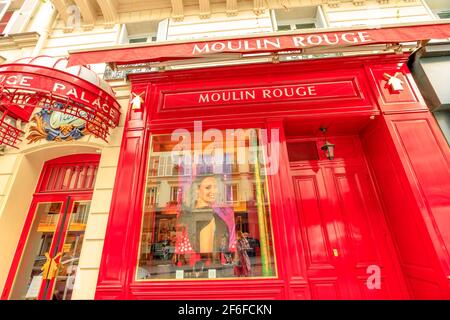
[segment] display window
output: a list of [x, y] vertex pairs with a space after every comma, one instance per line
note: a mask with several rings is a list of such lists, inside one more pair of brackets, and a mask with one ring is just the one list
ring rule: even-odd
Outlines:
[[220, 138], [207, 139], [208, 133], [191, 140], [190, 133], [174, 135], [155, 135], [151, 137], [149, 160], [147, 172], [138, 258], [138, 263], [135, 276], [136, 281], [202, 279], [272, 278], [277, 276], [267, 181], [267, 176], [264, 165], [264, 152], [256, 129], [235, 131], [231, 130], [215, 132]]

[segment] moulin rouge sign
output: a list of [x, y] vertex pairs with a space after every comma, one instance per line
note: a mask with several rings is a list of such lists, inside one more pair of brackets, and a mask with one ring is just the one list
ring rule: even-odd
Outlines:
[[213, 107], [231, 105], [269, 102], [308, 100], [339, 98], [347, 98], [358, 97], [357, 89], [352, 81], [348, 80], [346, 81], [320, 82], [301, 84], [301, 83], [289, 85], [229, 89], [223, 90], [200, 91], [176, 93], [168, 93], [164, 94], [163, 105], [163, 109], [167, 110], [185, 108], [208, 107]]
[[106, 48], [101, 50], [72, 52], [69, 58], [69, 65], [82, 65], [106, 62], [113, 62], [117, 64], [126, 64], [153, 61], [165, 61], [174, 58], [191, 58], [218, 53], [247, 53], [274, 52], [326, 47], [347, 47], [381, 43], [392, 43], [407, 42], [428, 39], [444, 39], [450, 37], [450, 23], [430, 23], [429, 24], [367, 29], [356, 29], [337, 31], [275, 35], [259, 36], [236, 39], [228, 39], [166, 43], [162, 42], [154, 44], [130, 46], [115, 48]]
[[340, 45], [344, 44], [351, 45], [370, 43], [374, 41], [371, 36], [367, 31], [360, 31], [358, 32], [349, 32], [331, 33], [289, 36], [250, 39], [246, 40], [246, 39], [223, 41], [199, 43], [193, 44], [192, 55], [196, 55], [226, 52], [246, 52], [279, 50], [283, 48], [304, 48], [325, 45]]

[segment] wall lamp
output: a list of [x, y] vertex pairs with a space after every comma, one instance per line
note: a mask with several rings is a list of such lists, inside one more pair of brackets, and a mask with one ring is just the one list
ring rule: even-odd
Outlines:
[[327, 139], [326, 136], [327, 128], [322, 127], [322, 128], [319, 129], [324, 133], [325, 139], [325, 143], [322, 145], [321, 150], [324, 152], [327, 159], [332, 160], [334, 159], [334, 152], [335, 144], [330, 143]]

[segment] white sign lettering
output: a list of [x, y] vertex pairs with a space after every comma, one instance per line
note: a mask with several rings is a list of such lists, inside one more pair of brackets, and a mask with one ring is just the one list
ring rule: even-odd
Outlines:
[[281, 49], [281, 43], [279, 38], [271, 38], [269, 39], [240, 40], [236, 41], [222, 41], [210, 43], [203, 43], [195, 44], [193, 50], [193, 54], [205, 54], [218, 52], [231, 51], [254, 51], [263, 49], [267, 50], [274, 49]]
[[266, 50], [273, 50], [290, 47], [304, 48], [313, 46], [326, 45], [349, 44], [361, 44], [374, 41], [373, 40], [367, 31], [357, 31], [359, 32], [330, 33], [303, 35], [298, 35], [286, 38], [274, 37], [267, 38], [247, 39], [221, 41], [213, 42], [197, 43], [193, 45], [192, 54], [196, 55], [225, 52], [248, 52]]
[[220, 91], [199, 93], [198, 104], [205, 104], [213, 102], [217, 102], [244, 101], [271, 99], [282, 99], [292, 97], [298, 97], [317, 96], [316, 85], [310, 85], [308, 86], [304, 86], [276, 88], [270, 88], [258, 90], [253, 89], [249, 90]]

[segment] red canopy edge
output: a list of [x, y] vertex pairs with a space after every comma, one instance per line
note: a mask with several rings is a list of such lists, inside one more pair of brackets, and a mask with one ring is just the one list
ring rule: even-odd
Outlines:
[[272, 34], [263, 36], [195, 41], [168, 43], [163, 42], [149, 45], [117, 47], [71, 52], [69, 58], [69, 66], [102, 63], [128, 64], [179, 59], [197, 58], [216, 53], [254, 53], [275, 52], [325, 47], [343, 47], [367, 45], [383, 43], [396, 43], [432, 39], [443, 39], [450, 38], [450, 23], [433, 23], [429, 24], [386, 27], [373, 29], [367, 28], [330, 31], [323, 31], [319, 30], [311, 33]]

